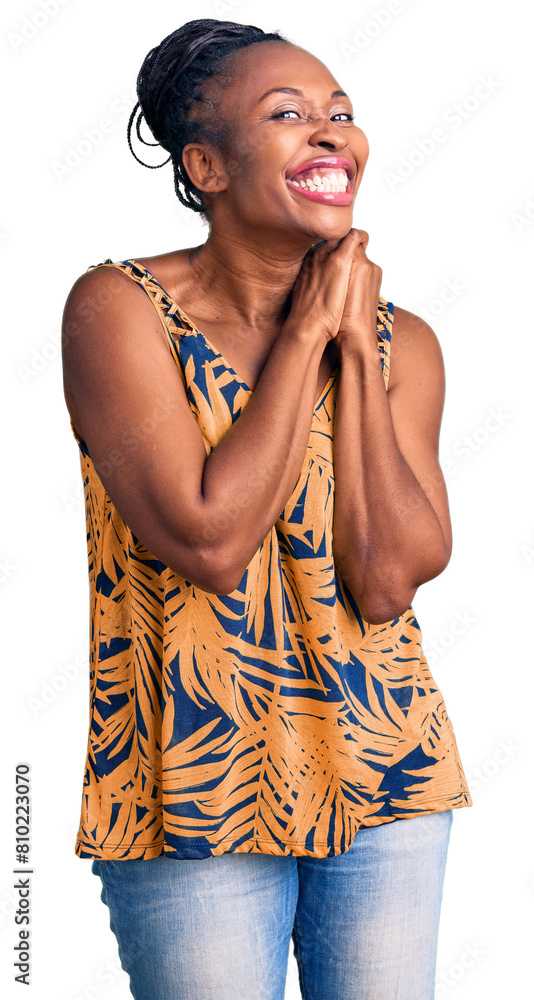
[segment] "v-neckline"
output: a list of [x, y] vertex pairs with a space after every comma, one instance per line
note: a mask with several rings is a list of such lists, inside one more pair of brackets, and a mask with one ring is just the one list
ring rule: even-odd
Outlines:
[[[239, 375], [222, 354], [209, 340], [189, 317], [155, 277], [150, 270], [133, 258], [129, 258], [128, 262], [134, 264], [146, 273], [151, 280], [160, 288], [164, 295], [180, 315], [197, 335], [198, 334], [206, 345], [212, 352], [224, 365], [246, 391], [252, 395], [254, 390], [250, 388], [244, 379]], [[332, 381], [335, 377], [339, 368], [339, 360], [334, 367], [318, 398], [315, 403], [313, 413], [315, 413], [321, 406]]]

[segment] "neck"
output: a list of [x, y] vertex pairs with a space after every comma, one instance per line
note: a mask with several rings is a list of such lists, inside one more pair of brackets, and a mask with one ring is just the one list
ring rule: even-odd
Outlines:
[[204, 244], [192, 251], [189, 257], [192, 278], [196, 289], [205, 289], [211, 302], [216, 302], [218, 310], [234, 322], [252, 329], [283, 324], [287, 318], [291, 302], [291, 291], [307, 251], [318, 239], [308, 238], [308, 244], [300, 247], [279, 245], [271, 247], [265, 240], [259, 248], [257, 238], [253, 241], [241, 235], [228, 236], [212, 230]]

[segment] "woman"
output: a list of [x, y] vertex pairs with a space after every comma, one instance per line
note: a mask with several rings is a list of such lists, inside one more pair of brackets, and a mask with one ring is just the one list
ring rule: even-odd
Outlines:
[[443, 571], [451, 554], [451, 527], [437, 449], [444, 394], [443, 362], [436, 336], [423, 320], [380, 296], [381, 269], [366, 257], [369, 235], [350, 224], [369, 149], [348, 97], [321, 61], [279, 35], [250, 26], [207, 19], [186, 23], [148, 53], [137, 80], [138, 109], [173, 163], [176, 196], [209, 224], [209, 236], [201, 246], [91, 267], [75, 283], [66, 302], [63, 333], [65, 393], [85, 484], [91, 613], [91, 715], [77, 856], [92, 859], [135, 998], [282, 1000], [291, 937], [305, 1000], [428, 1000], [433, 997], [439, 911], [453, 808], [473, 805], [443, 698], [428, 668], [411, 602], [418, 587]]

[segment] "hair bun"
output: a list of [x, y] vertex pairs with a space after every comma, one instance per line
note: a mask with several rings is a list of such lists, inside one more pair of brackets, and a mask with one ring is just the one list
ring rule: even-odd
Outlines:
[[[172, 160], [173, 164], [175, 193], [183, 205], [200, 214], [208, 221], [201, 192], [192, 183], [183, 165], [182, 152], [187, 144], [194, 141], [203, 141], [222, 151], [228, 132], [228, 124], [215, 116], [196, 119], [191, 117], [191, 108], [202, 99], [202, 90], [207, 81], [223, 71], [220, 64], [225, 57], [258, 42], [276, 41], [292, 44], [278, 32], [267, 33], [255, 26], [207, 18], [189, 21], [164, 38], [161, 43], [150, 50], [144, 60], [137, 77], [136, 87], [138, 100], [131, 113], [127, 128], [128, 143], [135, 159], [144, 166], [155, 170]], [[140, 142], [146, 146], [160, 146], [170, 154], [163, 163], [153, 165], [144, 162], [134, 151], [131, 140], [131, 133], [136, 114], [135, 131]], [[140, 124], [143, 116], [156, 142], [152, 142], [143, 138], [140, 132]], [[231, 75], [231, 66], [226, 70]]]

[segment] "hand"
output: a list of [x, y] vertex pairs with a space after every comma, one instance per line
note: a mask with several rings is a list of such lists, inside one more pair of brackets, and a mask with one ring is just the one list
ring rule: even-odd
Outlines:
[[351, 230], [349, 234], [353, 232], [357, 234], [350, 245], [351, 251], [351, 263], [347, 291], [343, 311], [335, 341], [337, 347], [341, 349], [348, 343], [366, 350], [369, 346], [375, 353], [377, 344], [376, 334], [378, 303], [383, 270], [368, 258], [365, 253], [370, 236], [365, 230]]
[[327, 240], [313, 246], [304, 257], [301, 268], [292, 289], [290, 312], [287, 320], [305, 324], [307, 328], [317, 330], [328, 340], [336, 338], [342, 321], [353, 261], [353, 255], [362, 236], [368, 237], [366, 233], [352, 229], [341, 239]]

